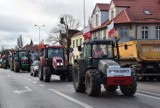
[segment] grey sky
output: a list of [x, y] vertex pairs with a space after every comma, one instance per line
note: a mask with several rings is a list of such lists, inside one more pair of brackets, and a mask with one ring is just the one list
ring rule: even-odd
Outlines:
[[[47, 37], [48, 34], [51, 29], [56, 26], [56, 25], [59, 21], [59, 19], [60, 15], [65, 14], [70, 14], [81, 21], [83, 26], [83, 0], [0, 0], [0, 46], [4, 46], [5, 48], [12, 47], [17, 44], [16, 39], [17, 41], [17, 37], [21, 34], [23, 38], [25, 44], [29, 43], [32, 37], [34, 43], [37, 44], [39, 39], [38, 36], [38, 28], [34, 26], [35, 24], [40, 25], [45, 25], [45, 27], [41, 28], [41, 39]], [[109, 0], [85, 0], [86, 1], [86, 21], [91, 14], [94, 7], [96, 3], [108, 3], [111, 1]]]

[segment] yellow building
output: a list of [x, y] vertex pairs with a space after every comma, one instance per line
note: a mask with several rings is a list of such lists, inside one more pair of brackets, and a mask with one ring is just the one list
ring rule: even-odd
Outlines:
[[77, 33], [71, 38], [71, 48], [73, 48], [73, 52], [69, 55], [71, 55], [71, 63], [73, 64], [74, 63], [74, 59], [76, 59], [80, 58], [80, 52], [78, 50], [78, 46], [83, 46], [83, 42], [84, 40], [82, 31], [81, 31]]

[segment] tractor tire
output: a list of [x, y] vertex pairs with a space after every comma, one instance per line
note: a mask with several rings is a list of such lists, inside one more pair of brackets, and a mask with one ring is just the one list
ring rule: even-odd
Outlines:
[[108, 86], [104, 85], [105, 90], [109, 92], [115, 92], [118, 88], [118, 86]]
[[30, 75], [33, 76], [33, 73], [31, 71]]
[[50, 82], [51, 78], [51, 72], [49, 67], [44, 67], [43, 70], [43, 78], [44, 82]]
[[43, 70], [41, 66], [38, 67], [40, 67], [39, 72], [39, 80], [42, 81], [43, 81]]
[[85, 87], [84, 80], [85, 82], [85, 77], [84, 76], [80, 76], [80, 73], [82, 68], [80, 68], [79, 69], [78, 64], [75, 64], [73, 68], [73, 74], [72, 72], [73, 78], [73, 82], [74, 88], [76, 92], [85, 92], [86, 88]]
[[20, 68], [18, 67], [20, 67], [18, 62], [15, 62], [14, 67], [14, 71], [16, 72], [20, 72]]
[[67, 79], [69, 82], [73, 81], [72, 74], [72, 66], [69, 66], [68, 74]]
[[86, 73], [85, 77], [85, 81], [86, 93], [90, 96], [99, 96], [101, 92], [101, 79], [100, 74], [97, 69], [93, 69], [95, 70], [88, 70]]
[[36, 77], [38, 75], [34, 72], [33, 71], [33, 76]]
[[65, 81], [66, 80], [66, 76], [65, 75], [61, 75], [60, 78], [60, 80]]
[[132, 72], [131, 74], [132, 84], [129, 86], [120, 86], [120, 89], [123, 94], [127, 96], [133, 96], [135, 93], [137, 89], [137, 77], [135, 72]]

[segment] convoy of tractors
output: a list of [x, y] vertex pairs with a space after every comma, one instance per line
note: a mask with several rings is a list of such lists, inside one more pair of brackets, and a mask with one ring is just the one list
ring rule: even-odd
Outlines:
[[[11, 54], [6, 56], [2, 60], [1, 66], [5, 69], [10, 68], [11, 72], [12, 71], [18, 72], [25, 71], [31, 72], [31, 76], [38, 76], [40, 81], [49, 82], [51, 81], [51, 75], [55, 75], [59, 76], [60, 80], [66, 81], [73, 81], [74, 88], [76, 92], [86, 92], [90, 96], [99, 96], [101, 92], [101, 85], [103, 85], [105, 90], [109, 92], [114, 92], [119, 88], [123, 95], [131, 96], [135, 94], [137, 89], [137, 80], [140, 79], [142, 80], [155, 78], [160, 79], [160, 49], [159, 45], [160, 41], [156, 40], [145, 41], [141, 40], [132, 41], [126, 42], [119, 42], [119, 39], [111, 40], [107, 40], [91, 40], [83, 43], [83, 49], [82, 46], [78, 46], [78, 51], [82, 52], [81, 53], [81, 57], [79, 59], [75, 59], [73, 64], [69, 63], [67, 60], [64, 47], [59, 45], [50, 46], [48, 45], [44, 45], [39, 48], [39, 55], [38, 60], [34, 64], [31, 59], [30, 51], [26, 50], [19, 50], [11, 52]], [[33, 65], [36, 64], [35, 70]], [[31, 71], [37, 71], [35, 73]]]

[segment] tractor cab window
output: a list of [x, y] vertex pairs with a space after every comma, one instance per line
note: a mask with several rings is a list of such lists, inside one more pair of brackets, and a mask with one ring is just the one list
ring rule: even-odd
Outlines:
[[63, 49], [58, 48], [60, 49], [50, 48], [48, 50], [48, 58], [51, 59], [54, 57], [59, 57], [63, 58]]
[[93, 58], [113, 58], [113, 49], [112, 45], [108, 44], [93, 44], [92, 50], [92, 54]]
[[84, 56], [85, 58], [89, 58], [91, 55], [91, 45], [87, 44], [85, 45], [84, 46]]
[[27, 52], [19, 52], [19, 57], [22, 59], [27, 59], [29, 55]]

